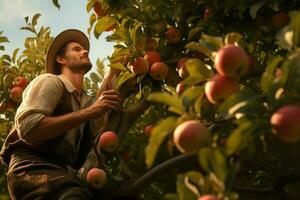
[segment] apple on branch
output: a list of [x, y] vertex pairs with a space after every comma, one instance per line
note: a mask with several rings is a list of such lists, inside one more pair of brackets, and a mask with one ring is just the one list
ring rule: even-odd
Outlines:
[[148, 62], [150, 66], [154, 63], [156, 62], [160, 62], [161, 61], [161, 57], [159, 53], [160, 52], [154, 51], [147, 51], [144, 56], [144, 60], [145, 58]]
[[178, 126], [176, 128], [173, 134], [173, 140], [175, 145], [180, 152], [185, 153], [192, 153], [197, 151], [202, 147], [208, 144], [210, 140], [211, 134], [207, 127], [203, 125], [200, 121], [196, 120], [188, 120], [190, 121], [186, 121]]
[[103, 169], [95, 168], [91, 168], [88, 172], [86, 178], [87, 182], [91, 188], [96, 189], [98, 189], [102, 187], [106, 184], [107, 180], [107, 176], [105, 171]]
[[217, 104], [222, 102], [227, 98], [232, 95], [238, 92], [239, 92], [239, 87], [235, 79], [233, 79], [223, 76], [219, 74], [215, 74], [205, 85], [205, 93], [208, 100], [213, 104]]
[[22, 99], [23, 88], [18, 86], [14, 87], [10, 90], [10, 97], [13, 102], [17, 103], [21, 103]]
[[100, 148], [107, 152], [111, 153], [115, 151], [118, 147], [119, 143], [119, 139], [117, 134], [115, 132], [111, 131], [107, 131], [103, 133], [102, 133], [99, 139]]
[[168, 44], [176, 44], [180, 42], [181, 40], [181, 35], [180, 31], [176, 28], [175, 27], [171, 27], [165, 32], [165, 36]]
[[215, 65], [217, 72], [224, 76], [231, 77], [231, 78], [235, 77], [239, 77], [246, 74], [247, 73], [249, 69], [248, 64], [249, 66], [249, 59], [245, 51], [241, 47], [231, 44], [227, 45], [226, 45], [219, 50], [216, 56], [215, 61]]
[[144, 134], [148, 137], [150, 137], [151, 133], [152, 129], [153, 131], [154, 125], [150, 124], [148, 125], [144, 128]]
[[161, 62], [157, 62], [153, 64], [152, 63], [150, 70], [150, 76], [155, 80], [162, 80], [166, 78], [168, 74], [168, 67], [165, 63]]
[[271, 116], [270, 123], [272, 127], [272, 132], [282, 140], [285, 142], [289, 143], [296, 142], [300, 140], [300, 107], [295, 105], [285, 105], [279, 109]]
[[25, 86], [26, 88], [28, 82], [26, 78], [23, 76], [17, 76], [16, 78], [15, 76], [13, 83], [13, 87], [20, 87], [24, 89], [25, 89]]
[[136, 58], [132, 66], [131, 67], [132, 72], [137, 75], [144, 73], [147, 73], [149, 70], [149, 65], [148, 61], [144, 58], [143, 57], [139, 57], [137, 58]]

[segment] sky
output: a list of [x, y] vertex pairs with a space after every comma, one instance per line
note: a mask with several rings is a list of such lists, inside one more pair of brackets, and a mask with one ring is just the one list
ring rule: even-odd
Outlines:
[[[59, 0], [60, 8], [59, 10], [53, 5], [52, 0], [0, 0], [0, 31], [3, 31], [2, 36], [6, 36], [10, 43], [2, 43], [5, 47], [5, 51], [0, 51], [0, 55], [5, 54], [12, 55], [13, 50], [17, 48], [24, 49], [24, 42], [25, 38], [31, 36], [30, 31], [20, 30], [21, 27], [25, 25], [25, 17], [29, 16], [30, 21], [36, 13], [40, 13], [42, 15], [38, 20], [38, 31], [40, 26], [50, 27], [52, 31], [50, 35], [55, 36], [63, 30], [71, 28], [75, 28], [87, 33], [87, 29], [89, 26], [89, 18], [90, 14], [86, 12], [86, 6], [87, 0]], [[105, 37], [109, 34], [105, 33], [97, 39], [91, 34], [90, 43], [91, 45], [89, 54], [91, 62], [95, 65], [96, 60], [105, 58], [113, 52], [113, 43], [105, 41]]]

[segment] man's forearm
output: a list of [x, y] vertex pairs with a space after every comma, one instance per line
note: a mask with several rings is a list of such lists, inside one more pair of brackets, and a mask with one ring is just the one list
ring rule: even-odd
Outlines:
[[33, 128], [33, 130], [26, 134], [24, 137], [25, 140], [31, 143], [47, 141], [58, 137], [65, 133], [67, 131], [78, 126], [83, 123], [93, 118], [86, 108], [79, 111], [77, 111], [63, 115], [59, 116], [55, 116], [45, 117]]

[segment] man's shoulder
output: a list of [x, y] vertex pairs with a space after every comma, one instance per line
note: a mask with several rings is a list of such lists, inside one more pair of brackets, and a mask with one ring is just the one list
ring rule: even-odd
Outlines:
[[53, 88], [63, 88], [63, 84], [61, 80], [59, 79], [58, 75], [56, 75], [49, 73], [44, 73], [46, 74], [42, 74], [34, 78], [31, 82], [28, 88], [32, 88], [30, 89], [36, 88], [45, 87], [46, 84], [48, 89]]

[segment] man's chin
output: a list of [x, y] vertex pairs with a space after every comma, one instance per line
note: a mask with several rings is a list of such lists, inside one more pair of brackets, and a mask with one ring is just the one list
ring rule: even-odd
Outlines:
[[85, 62], [87, 63], [83, 63], [83, 66], [85, 70], [85, 73], [87, 73], [90, 69], [91, 71], [92, 65], [90, 62]]

